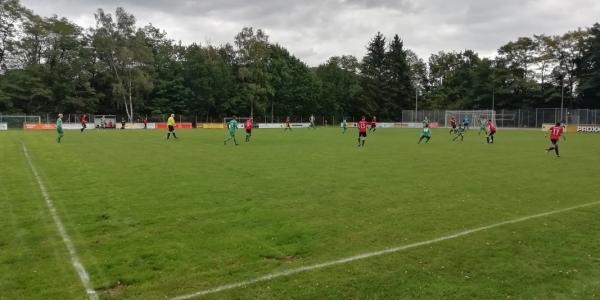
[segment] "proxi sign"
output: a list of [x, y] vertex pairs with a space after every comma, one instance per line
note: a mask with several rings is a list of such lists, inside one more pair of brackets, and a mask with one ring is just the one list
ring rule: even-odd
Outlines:
[[578, 125], [576, 130], [577, 132], [588, 133], [600, 133], [600, 126], [596, 125]]

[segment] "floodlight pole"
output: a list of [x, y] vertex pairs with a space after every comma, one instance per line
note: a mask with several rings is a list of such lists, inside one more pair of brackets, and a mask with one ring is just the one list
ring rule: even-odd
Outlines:
[[418, 85], [415, 89], [415, 113], [414, 122], [417, 122], [418, 116]]
[[565, 120], [563, 120], [563, 116], [564, 98], [564, 75], [561, 79], [561, 99], [560, 116], [560, 121], [561, 123]]
[[492, 121], [495, 121], [494, 115], [495, 115], [494, 111], [495, 105], [495, 77], [496, 67], [494, 63], [493, 67], [492, 86], [492, 117], [491, 115]]

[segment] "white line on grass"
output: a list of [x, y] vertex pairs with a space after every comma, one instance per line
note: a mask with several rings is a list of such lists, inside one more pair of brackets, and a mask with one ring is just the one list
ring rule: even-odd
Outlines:
[[171, 299], [176, 300], [184, 300], [216, 293], [249, 285], [260, 282], [267, 281], [277, 278], [313, 270], [344, 264], [355, 261], [397, 252], [409, 249], [428, 245], [447, 240], [453, 239], [471, 234], [505, 225], [517, 223], [577, 209], [596, 205], [600, 204], [600, 201], [597, 201], [566, 208], [528, 216], [467, 230], [433, 239], [410, 244], [378, 251], [361, 254], [337, 260], [306, 266], [269, 274], [253, 279], [225, 285], [184, 295], [178, 296]]
[[73, 267], [74, 267], [78, 274], [81, 282], [86, 291], [90, 300], [97, 300], [98, 297], [95, 291], [91, 286], [88, 273], [79, 258], [76, 249], [65, 228], [43, 183], [32, 161], [27, 148], [22, 141], [22, 148], [27, 161], [37, 182], [48, 209], [52, 217], [60, 235], [69, 253]]

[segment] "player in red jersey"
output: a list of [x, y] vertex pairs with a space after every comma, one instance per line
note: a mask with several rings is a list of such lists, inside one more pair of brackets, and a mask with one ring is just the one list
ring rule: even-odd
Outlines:
[[145, 129], [147, 129], [148, 121], [148, 119], [146, 115], [143, 120], [144, 128]]
[[367, 138], [367, 131], [368, 123], [366, 120], [365, 116], [362, 116], [361, 122], [360, 120], [357, 125], [359, 132], [358, 143], [358, 147], [364, 147], [366, 136]]
[[451, 116], [450, 120], [450, 124], [452, 128], [449, 133], [451, 134], [455, 132], [456, 131], [457, 123], [455, 116]]
[[371, 122], [369, 130], [369, 132], [375, 132], [376, 128], [377, 119], [376, 116], [373, 116]]
[[[549, 131], [550, 133], [550, 137], [551, 143], [550, 147], [546, 150], [547, 153], [554, 149], [556, 156], [556, 157], [560, 157], [559, 152], [559, 150], [558, 141], [561, 135], [566, 142], [566, 137], [563, 135], [564, 131], [562, 126], [560, 122], [559, 122], [554, 125], [556, 126], [551, 127]], [[546, 136], [547, 138], [547, 133]]]
[[496, 132], [496, 128], [492, 121], [488, 119], [486, 129], [487, 127], [487, 134], [486, 139], [488, 144], [493, 144], [494, 140], [494, 136]]
[[246, 142], [249, 142], [250, 140], [251, 135], [253, 126], [253, 118], [251, 117], [245, 121], [244, 127], [246, 132]]
[[83, 132], [87, 127], [87, 125], [86, 125], [88, 121], [87, 119], [87, 115], [86, 114], [82, 114], [80, 117], [80, 121], [81, 127], [82, 125], [81, 132]]

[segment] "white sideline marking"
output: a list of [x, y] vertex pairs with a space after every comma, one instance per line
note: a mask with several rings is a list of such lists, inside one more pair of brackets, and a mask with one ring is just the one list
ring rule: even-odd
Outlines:
[[596, 205], [600, 204], [600, 201], [589, 203], [575, 206], [543, 213], [523, 217], [477, 228], [463, 231], [453, 234], [433, 239], [378, 251], [361, 254], [337, 260], [306, 266], [269, 274], [253, 279], [225, 285], [193, 293], [172, 298], [172, 300], [182, 300], [189, 299], [245, 286], [264, 281], [268, 281], [280, 277], [288, 276], [299, 273], [347, 263], [355, 261], [397, 252], [409, 249], [432, 244], [439, 242], [456, 238], [482, 231], [509, 224], [517, 223], [577, 209]]
[[89, 276], [78, 256], [76, 249], [65, 228], [41, 179], [29, 155], [27, 148], [23, 142], [21, 142], [23, 151], [27, 161], [36, 180], [45, 201], [47, 207], [52, 217], [62, 239], [69, 253], [72, 264], [79, 276], [80, 280], [88, 295], [90, 300], [97, 300], [98, 296], [90, 284]]

